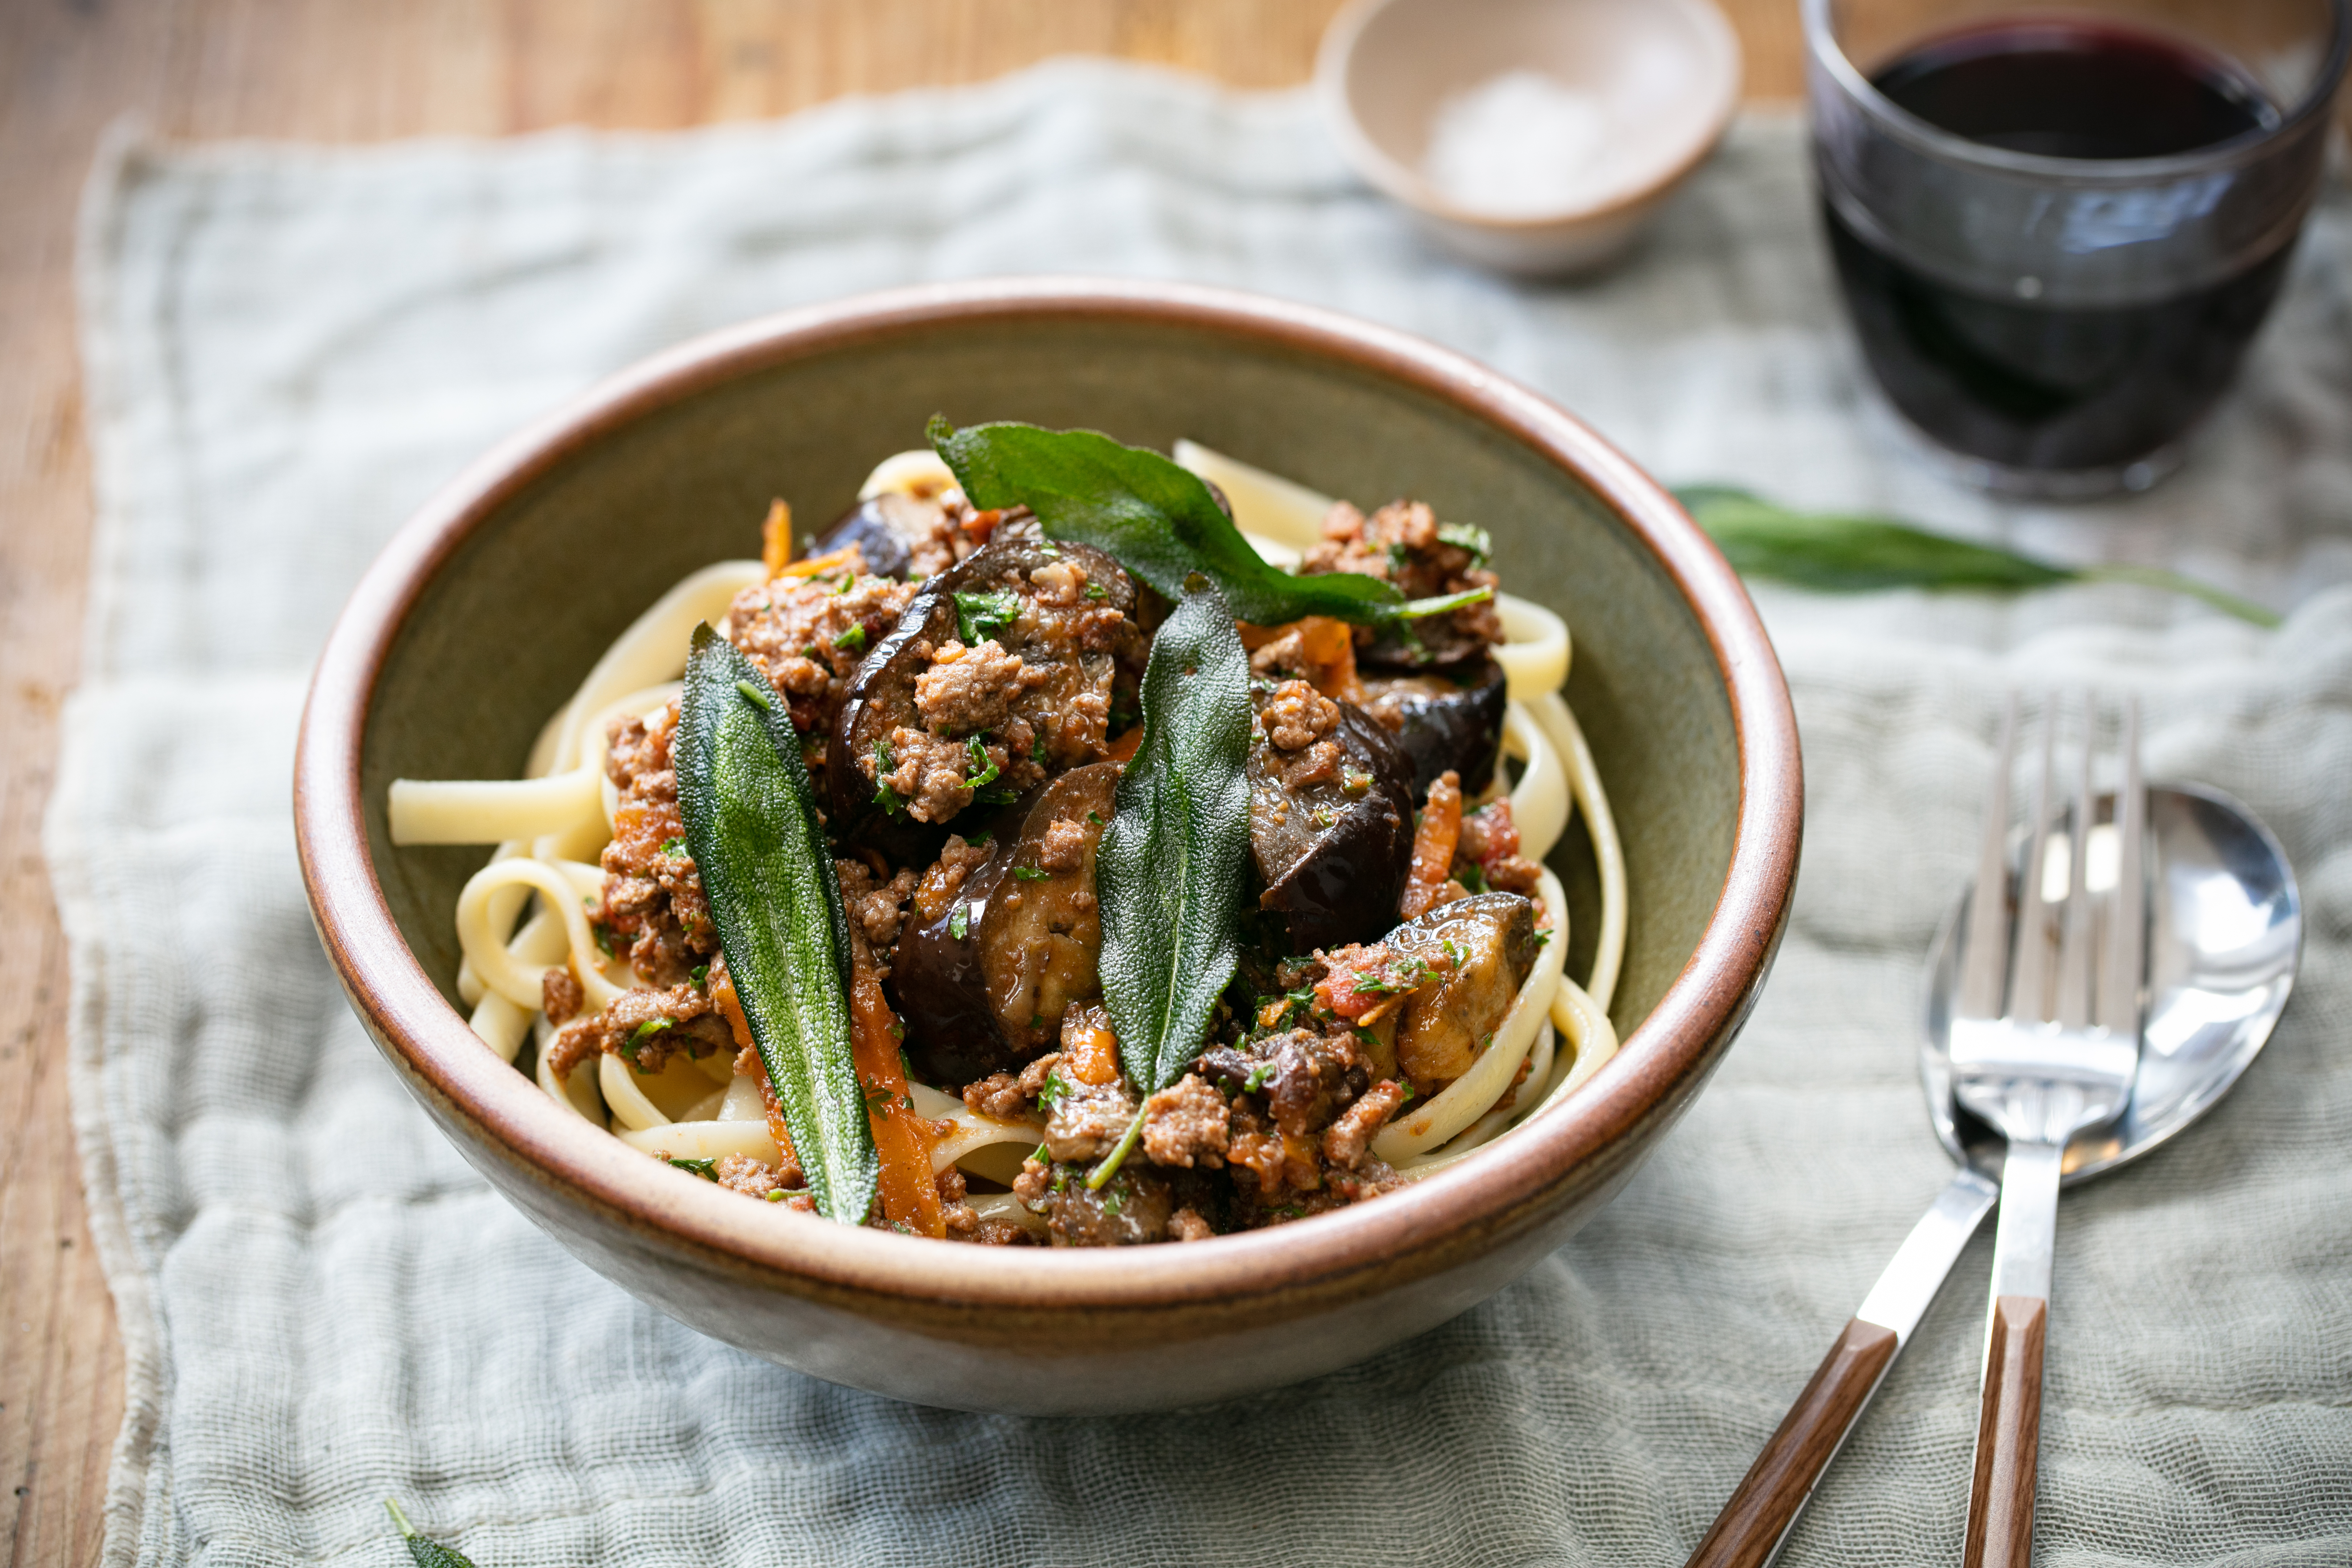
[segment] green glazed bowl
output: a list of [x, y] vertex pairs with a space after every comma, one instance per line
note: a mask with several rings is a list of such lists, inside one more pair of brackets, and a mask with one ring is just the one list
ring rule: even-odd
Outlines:
[[[410, 521], [370, 571], [338, 622], [314, 679], [297, 760], [297, 834], [315, 922], [354, 1008], [408, 1088], [484, 1176], [591, 1267], [697, 1330], [823, 1378], [924, 1404], [1018, 1413], [1123, 1413], [1197, 1404], [1330, 1372], [1447, 1320], [1491, 1294], [1560, 1244], [1630, 1178], [1726, 1052], [1759, 991], [1784, 925], [1799, 853], [1802, 778], [1790, 698], [1764, 631], [1736, 575], [1664, 489], [1564, 411], [1467, 360], [1416, 339], [1327, 312], [1244, 295], [1165, 284], [1045, 279], [992, 281], [864, 297], [753, 322], [683, 346], [620, 376], [484, 458]], [[1161, 450], [1181, 437], [1367, 504], [1406, 493], [1489, 528], [1506, 586], [1563, 615], [1576, 643], [1569, 692], [1613, 804], [1629, 868], [1631, 931], [1614, 1014], [1624, 1046], [1589, 1084], [1475, 1157], [1395, 1194], [1269, 1231], [1124, 1250], [968, 1247], [828, 1224], [666, 1170], [560, 1107], [475, 1038], [457, 1004], [454, 901], [483, 850], [392, 847], [384, 826], [391, 779], [517, 777], [536, 731], [631, 618], [689, 570], [756, 552], [757, 522], [777, 495], [812, 525], [839, 513], [878, 457], [914, 445], [930, 415], [1093, 427]], [[1597, 905], [1588, 845], [1573, 829], [1553, 856], [1573, 905], [1570, 974], [1585, 973]]]

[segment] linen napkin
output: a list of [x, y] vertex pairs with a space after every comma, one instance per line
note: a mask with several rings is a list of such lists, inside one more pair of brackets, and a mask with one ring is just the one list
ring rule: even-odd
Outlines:
[[[398, 1563], [383, 1497], [480, 1563], [1679, 1563], [1948, 1168], [1927, 1129], [1912, 1068], [1921, 955], [1968, 872], [2000, 690], [2084, 680], [2144, 700], [2151, 773], [2217, 783], [2251, 803], [2285, 841], [2309, 906], [2303, 975], [2286, 1021], [2242, 1084], [2192, 1135], [2064, 1203], [2042, 1437], [2042, 1563], [2336, 1564], [2352, 1553], [2352, 202], [2330, 189], [2244, 380], [2175, 479], [2145, 497], [2063, 511], [2011, 506], [1948, 489], [1880, 415], [1836, 311], [1792, 120], [1746, 119], [1625, 268], [1581, 288], [1505, 283], [1440, 258], [1340, 167], [1302, 92], [1249, 95], [1140, 68], [1060, 61], [977, 89], [841, 102], [783, 122], [660, 136], [565, 134], [347, 150], [121, 143], [91, 184], [83, 303], [100, 499], [85, 683], [69, 709], [47, 848], [72, 952], [72, 1079], [93, 1216], [128, 1351], [129, 1407], [110, 1489], [107, 1563]], [[1796, 503], [1876, 508], [2056, 554], [2181, 566], [2294, 611], [2274, 634], [2135, 589], [2074, 588], [2017, 600], [1759, 593], [1796, 692], [1809, 771], [1806, 853], [1790, 932], [1754, 1022], [1710, 1088], [1622, 1197], [1525, 1279], [1461, 1319], [1350, 1371], [1213, 1408], [1121, 1420], [1025, 1420], [925, 1410], [820, 1384], [696, 1336], [591, 1274], [493, 1195], [429, 1128], [349, 1016], [308, 925], [289, 834], [290, 749], [307, 669], [347, 588], [405, 513], [493, 439], [643, 353], [745, 316], [892, 283], [1041, 268], [1186, 278], [1309, 300], [1428, 334], [1554, 395], [1667, 480], [1733, 479]], [[1954, 1559], [1961, 1530], [1989, 1245], [1980, 1237], [1823, 1486], [1783, 1560], [1843, 1566]]]

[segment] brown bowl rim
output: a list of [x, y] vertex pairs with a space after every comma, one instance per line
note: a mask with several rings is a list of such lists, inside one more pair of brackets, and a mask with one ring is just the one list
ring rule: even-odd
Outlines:
[[[1801, 771], [1794, 715], [1777, 658], [1740, 579], [1666, 490], [1567, 411], [1463, 355], [1401, 331], [1305, 305], [1200, 285], [1034, 276], [876, 292], [759, 319], [688, 342], [614, 376], [486, 453], [412, 517], [367, 571], [330, 633], [301, 719], [294, 782], [298, 851], [317, 930], [354, 1006], [419, 1094], [446, 1116], [468, 1122], [525, 1175], [647, 1239], [681, 1244], [709, 1266], [805, 1295], [1037, 1311], [1222, 1306], [1335, 1286], [1466, 1235], [1513, 1228], [1584, 1163], [1693, 1091], [1759, 986], [1790, 906], [1801, 827]], [[1139, 321], [1248, 340], [1366, 369], [1466, 412], [1568, 470], [1606, 504], [1677, 585], [1707, 636], [1729, 699], [1739, 759], [1740, 794], [1732, 860], [1714, 913], [1685, 968], [1611, 1062], [1580, 1091], [1482, 1154], [1405, 1191], [1293, 1225], [1185, 1246], [1099, 1250], [956, 1247], [763, 1208], [684, 1173], [648, 1174], [646, 1157], [550, 1100], [533, 1082], [484, 1048], [403, 942], [371, 861], [360, 792], [360, 750], [374, 681], [409, 610], [471, 531], [533, 480], [613, 429], [728, 379], [804, 356], [950, 325], [1018, 319]]]

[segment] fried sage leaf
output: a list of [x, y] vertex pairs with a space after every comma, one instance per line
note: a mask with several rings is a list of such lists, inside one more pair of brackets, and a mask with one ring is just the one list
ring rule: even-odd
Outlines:
[[843, 900], [795, 731], [759, 669], [706, 623], [694, 632], [674, 750], [688, 849], [696, 861], [738, 998], [769, 1076], [819, 1213], [843, 1224], [863, 1224], [877, 1194], [879, 1164], [854, 1066], [849, 1004], [850, 940]]
[[1824, 592], [1864, 592], [1900, 587], [2014, 591], [2075, 582], [2126, 583], [2188, 595], [2238, 618], [2266, 627], [2282, 623], [2274, 612], [2210, 584], [2169, 571], [2123, 564], [2073, 567], [1927, 531], [1893, 520], [1861, 515], [1801, 513], [1784, 509], [1745, 490], [1718, 485], [1678, 488], [1676, 497], [1743, 575], [1774, 578]]
[[431, 1541], [418, 1533], [396, 1500], [386, 1498], [384, 1504], [401, 1534], [415, 1568], [475, 1568], [470, 1560], [454, 1549]]
[[1252, 721], [1248, 663], [1224, 598], [1210, 586], [1185, 597], [1156, 635], [1142, 686], [1143, 739], [1117, 786], [1115, 810], [1097, 851], [1097, 876], [1103, 941], [1099, 966], [1105, 1002], [1129, 1079], [1147, 1095], [1171, 1083], [1198, 1053], [1218, 1001], [1238, 965], [1237, 918], [1249, 859], [1247, 761]]
[[1253, 625], [1276, 626], [1309, 616], [1328, 616], [1358, 625], [1387, 626], [1442, 613], [1489, 597], [1488, 589], [1410, 602], [1384, 580], [1352, 572], [1292, 575], [1265, 562], [1246, 541], [1201, 479], [1161, 455], [1087, 430], [1055, 431], [1013, 421], [956, 428], [935, 416], [927, 433], [972, 503], [984, 507], [1030, 506], [1050, 537], [1095, 545], [1171, 600], [1182, 598], [1187, 576], [1202, 573], [1221, 590], [1235, 616]]

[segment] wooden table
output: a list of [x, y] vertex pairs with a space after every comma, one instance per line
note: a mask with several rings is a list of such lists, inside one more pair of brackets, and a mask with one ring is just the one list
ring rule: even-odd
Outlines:
[[[566, 123], [659, 128], [784, 113], [841, 93], [986, 79], [1057, 52], [1101, 52], [1194, 68], [1246, 87], [1303, 80], [1333, 0], [0, 0], [0, 1483], [10, 1488], [0, 1560], [13, 1568], [97, 1559], [110, 1450], [122, 1413], [121, 1345], [86, 1225], [66, 1088], [67, 964], [37, 842], [53, 772], [60, 703], [76, 679], [91, 507], [71, 291], [76, 197], [101, 128], [130, 112], [163, 135], [358, 141], [431, 132], [506, 133]], [[1792, 98], [1801, 89], [1797, 0], [1722, 0], [1745, 39], [1751, 97]]]

